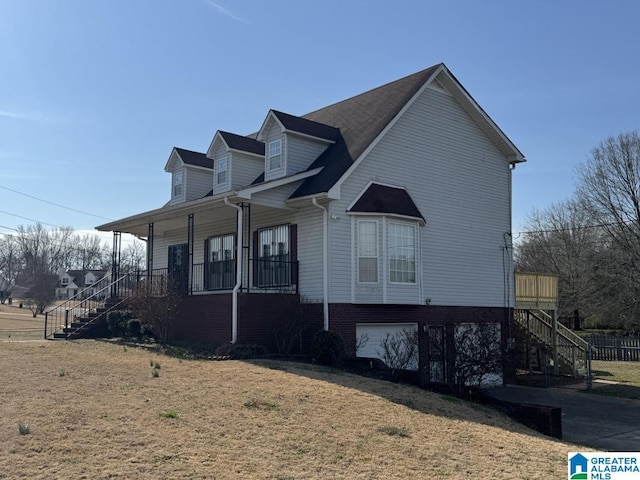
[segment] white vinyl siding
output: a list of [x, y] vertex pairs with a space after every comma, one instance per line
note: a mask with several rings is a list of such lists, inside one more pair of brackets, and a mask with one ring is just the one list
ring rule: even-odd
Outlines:
[[[416, 230], [421, 241], [417, 253], [417, 282], [408, 296], [407, 284], [387, 284], [386, 298], [388, 303], [423, 303], [428, 297], [433, 305], [505, 307], [505, 295], [512, 302], [511, 268], [508, 260], [510, 253], [505, 250], [505, 234], [510, 228], [509, 166], [505, 157], [453, 97], [427, 88], [378, 143], [341, 186], [340, 199], [332, 202], [329, 212], [344, 220], [346, 209], [371, 180], [382, 179], [386, 183], [405, 187], [427, 222]], [[382, 291], [354, 297], [353, 291], [357, 291], [356, 267], [352, 261], [355, 229], [349, 221], [330, 222], [330, 241], [331, 263], [330, 301], [334, 303], [371, 301], [379, 304], [382, 300]], [[509, 290], [505, 293], [505, 281]]]
[[378, 283], [378, 223], [375, 221], [366, 221], [362, 220], [357, 223], [358, 229], [357, 246], [358, 260], [357, 258], [358, 280], [359, 283]]
[[286, 175], [290, 175], [304, 171], [320, 156], [329, 145], [328, 143], [306, 138], [289, 133], [286, 135], [287, 153], [287, 164]]
[[185, 169], [186, 180], [185, 184], [186, 188], [185, 193], [185, 201], [189, 201], [202, 198], [211, 191], [211, 185], [213, 174], [212, 170], [188, 166], [186, 166]]
[[264, 170], [264, 157], [247, 154], [236, 151], [231, 152], [233, 153], [229, 153], [229, 173], [230, 189], [237, 189], [250, 185]]

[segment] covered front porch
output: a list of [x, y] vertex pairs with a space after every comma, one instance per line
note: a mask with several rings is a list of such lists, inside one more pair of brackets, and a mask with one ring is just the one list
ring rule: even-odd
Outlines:
[[207, 197], [195, 202], [189, 202], [189, 209], [184, 205], [166, 207], [98, 227], [101, 230], [112, 229], [114, 233], [113, 249], [112, 278], [118, 278], [126, 269], [121, 260], [121, 233], [129, 233], [146, 242], [146, 270], [142, 275], [155, 283], [175, 286], [181, 293], [192, 295], [215, 294], [234, 291], [238, 293], [298, 293], [299, 263], [297, 257], [297, 225], [292, 223], [292, 209], [239, 202], [233, 203], [227, 198]]

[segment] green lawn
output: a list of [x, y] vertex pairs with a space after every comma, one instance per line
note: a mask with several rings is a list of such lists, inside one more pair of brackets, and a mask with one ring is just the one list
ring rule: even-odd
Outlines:
[[600, 386], [593, 389], [594, 393], [634, 399], [640, 399], [640, 362], [626, 362], [598, 361], [592, 361], [593, 380], [600, 380], [616, 382], [615, 384]]

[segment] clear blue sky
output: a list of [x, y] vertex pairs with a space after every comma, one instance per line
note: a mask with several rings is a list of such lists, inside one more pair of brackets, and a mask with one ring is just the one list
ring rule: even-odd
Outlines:
[[[247, 135], [259, 128], [269, 108], [301, 115], [443, 61], [473, 96], [529, 159], [514, 172], [514, 232], [523, 227], [526, 214], [572, 195], [575, 168], [605, 137], [640, 128], [640, 4], [637, 0], [431, 1], [324, 0], [320, 1], [237, 0], [0, 0], [0, 188], [0, 233], [30, 221], [16, 216], [87, 230], [107, 221], [159, 207], [169, 199], [171, 177], [162, 170], [173, 146], [205, 152], [217, 128]], [[94, 217], [53, 206], [12, 192], [8, 188], [105, 218]]]

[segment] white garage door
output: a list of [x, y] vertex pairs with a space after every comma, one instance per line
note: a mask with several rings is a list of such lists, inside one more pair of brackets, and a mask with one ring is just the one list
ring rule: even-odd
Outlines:
[[[416, 333], [418, 328], [417, 323], [404, 323], [400, 324], [356, 324], [356, 340], [359, 347], [357, 353], [357, 357], [377, 358], [388, 364], [388, 366], [393, 367], [393, 365], [389, 365], [389, 361], [386, 361], [382, 344], [388, 335], [399, 339], [403, 337], [403, 330], [412, 333]], [[414, 357], [407, 368], [410, 370], [418, 370], [418, 356], [416, 347]], [[402, 347], [401, 352], [406, 352], [406, 347]]]

